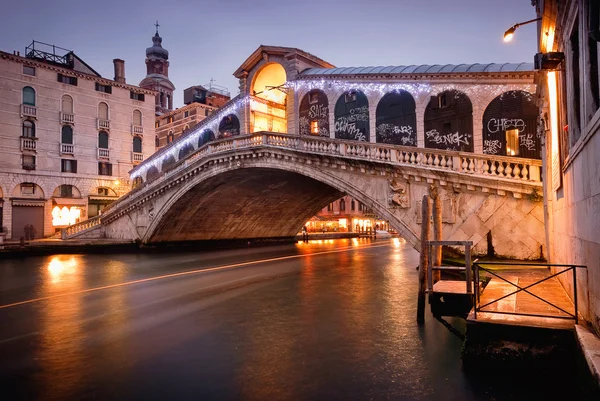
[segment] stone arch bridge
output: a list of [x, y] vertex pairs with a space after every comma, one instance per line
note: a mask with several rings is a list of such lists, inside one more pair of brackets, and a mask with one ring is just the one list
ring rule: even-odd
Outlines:
[[200, 147], [154, 179], [147, 180], [104, 211], [102, 215], [67, 228], [63, 233], [64, 238], [103, 237], [124, 240], [140, 240], [145, 243], [197, 240], [270, 238], [293, 238], [308, 219], [329, 203], [347, 194], [363, 203], [381, 218], [387, 220], [415, 249], [420, 245], [420, 201], [432, 185], [437, 186], [443, 203], [443, 239], [473, 241], [475, 252], [487, 253], [489, 234], [498, 256], [530, 259], [539, 257], [544, 243], [543, 209], [541, 200], [540, 161], [536, 160], [377, 144], [264, 132], [252, 134], [215, 140]]

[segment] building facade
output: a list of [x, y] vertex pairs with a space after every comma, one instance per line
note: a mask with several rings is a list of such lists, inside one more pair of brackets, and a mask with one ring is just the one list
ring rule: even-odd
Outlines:
[[[545, 141], [544, 159], [546, 168], [544, 175], [548, 245], [550, 251], [549, 258], [552, 263], [586, 265], [588, 269], [577, 269], [577, 296], [580, 311], [600, 335], [600, 163], [598, 158], [600, 154], [600, 3], [596, 0], [541, 0], [533, 2], [540, 18], [539, 26], [538, 86]], [[570, 294], [574, 293], [572, 276], [560, 275], [563, 284]]]
[[154, 92], [125, 83], [124, 61], [114, 59], [115, 79], [111, 80], [102, 77], [71, 51], [35, 42], [26, 49], [26, 54], [0, 52], [0, 195], [0, 226], [8, 238], [37, 238], [54, 234], [57, 229], [98, 214], [107, 205], [129, 189], [128, 172], [136, 165], [154, 152]]
[[323, 208], [319, 213], [308, 221], [305, 226], [309, 233], [313, 232], [317, 233], [322, 232], [342, 232], [371, 233], [375, 230], [382, 230], [386, 231], [390, 229], [389, 224], [385, 221], [378, 218], [365, 204], [346, 195]]
[[147, 67], [147, 76], [138, 84], [142, 88], [157, 92], [158, 94], [155, 98], [155, 111], [156, 115], [167, 113], [173, 110], [173, 95], [175, 87], [169, 79], [168, 75], [169, 61], [169, 52], [162, 47], [162, 39], [159, 35], [158, 30], [158, 22], [156, 25], [156, 32], [152, 39], [153, 45], [146, 49], [146, 58], [145, 62]]

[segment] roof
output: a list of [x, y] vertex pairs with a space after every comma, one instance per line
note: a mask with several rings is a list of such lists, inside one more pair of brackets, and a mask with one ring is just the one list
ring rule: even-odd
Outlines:
[[301, 72], [300, 76], [331, 75], [384, 75], [407, 74], [445, 74], [468, 73], [485, 73], [508, 72], [525, 72], [534, 70], [533, 63], [514, 63], [464, 64], [455, 65], [451, 64], [442, 65], [438, 64], [432, 65], [387, 66], [323, 68], [310, 68]]

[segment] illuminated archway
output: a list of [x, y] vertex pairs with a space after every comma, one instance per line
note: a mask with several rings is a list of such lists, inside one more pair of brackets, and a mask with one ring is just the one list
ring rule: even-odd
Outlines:
[[287, 94], [284, 87], [283, 87], [287, 79], [285, 70], [282, 65], [275, 63], [271, 63], [263, 67], [257, 74], [252, 85], [251, 90], [252, 99], [250, 107], [251, 112], [250, 121], [250, 131], [255, 132], [262, 131], [279, 132], [283, 133], [287, 132], [286, 107]]

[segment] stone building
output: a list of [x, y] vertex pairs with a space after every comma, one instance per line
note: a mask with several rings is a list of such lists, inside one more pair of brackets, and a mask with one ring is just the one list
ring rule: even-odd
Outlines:
[[156, 25], [156, 32], [152, 39], [153, 45], [146, 49], [146, 56], [147, 76], [140, 82], [139, 87], [157, 92], [159, 92], [155, 99], [155, 111], [156, 115], [160, 115], [169, 112], [173, 110], [173, 95], [175, 87], [168, 77], [169, 57], [169, 52], [162, 47], [162, 39], [159, 35], [158, 30], [158, 22]]
[[230, 100], [230, 93], [224, 88], [218, 88], [211, 84], [208, 89], [202, 86], [194, 86], [184, 90], [184, 100], [185, 106], [156, 116], [155, 124], [156, 132], [155, 145], [157, 149], [161, 148], [178, 138], [191, 128], [212, 114], [220, 107]]
[[[128, 172], [137, 164], [153, 153], [154, 123], [153, 91], [126, 84], [123, 60], [114, 59], [115, 80], [104, 78], [71, 51], [33, 41], [22, 57], [18, 52], [10, 53], [0, 52], [0, 190], [0, 225], [9, 238], [50, 236], [57, 229], [98, 214], [101, 209], [129, 189]], [[144, 144], [144, 137], [150, 137], [150, 144]], [[25, 230], [25, 226], [32, 226], [33, 230]]]
[[337, 200], [330, 203], [306, 223], [307, 232], [354, 232], [358, 233], [373, 232], [373, 230], [389, 230], [389, 224], [385, 221], [380, 219], [361, 202], [347, 195]]
[[[539, 53], [536, 57], [541, 113], [546, 143], [544, 157], [546, 168], [544, 176], [546, 216], [546, 227], [548, 235], [549, 260], [553, 263], [586, 265], [588, 270], [578, 269], [577, 288], [579, 310], [600, 334], [600, 94], [600, 3], [596, 0], [541, 0], [533, 2], [541, 19], [539, 23]], [[565, 288], [573, 295], [573, 277], [561, 275]]]

